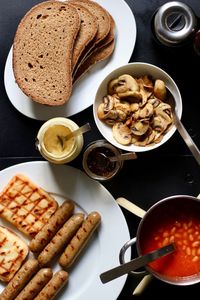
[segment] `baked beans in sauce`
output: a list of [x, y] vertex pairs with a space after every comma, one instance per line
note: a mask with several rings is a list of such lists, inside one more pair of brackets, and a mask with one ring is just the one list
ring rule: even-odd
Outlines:
[[155, 271], [163, 275], [171, 277], [182, 277], [196, 275], [200, 270], [200, 203], [196, 205], [190, 205], [183, 202], [183, 206], [177, 205], [173, 205], [169, 208], [158, 210], [155, 217], [155, 214], [150, 218], [141, 231], [141, 237], [140, 241], [141, 253], [144, 254], [166, 245], [175, 241], [176, 251], [149, 264], [150, 267]]

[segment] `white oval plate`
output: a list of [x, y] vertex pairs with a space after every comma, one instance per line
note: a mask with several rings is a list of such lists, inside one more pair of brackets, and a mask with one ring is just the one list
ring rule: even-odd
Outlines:
[[[61, 300], [67, 299], [70, 300], [87, 300], [91, 299], [100, 300], [104, 299], [115, 300], [120, 293], [124, 285], [127, 275], [123, 276], [106, 284], [102, 284], [99, 277], [101, 273], [113, 267], [119, 265], [119, 252], [124, 243], [130, 239], [130, 237], [126, 221], [121, 210], [113, 197], [100, 183], [93, 180], [79, 170], [66, 165], [54, 165], [41, 161], [18, 164], [0, 171], [0, 192], [12, 177], [19, 173], [29, 177], [33, 182], [49, 192], [51, 192], [60, 205], [65, 198], [70, 198], [75, 201], [76, 207], [76, 211], [81, 211], [88, 213], [95, 210], [101, 214], [102, 220], [101, 225], [88, 245], [85, 249], [69, 274], [69, 282], [57, 298]], [[25, 236], [19, 233], [19, 231], [1, 219], [0, 224], [8, 226], [25, 240]], [[0, 293], [3, 289], [4, 285], [0, 282]], [[57, 263], [54, 267], [55, 270], [60, 268]], [[130, 251], [127, 258], [130, 259]]]
[[12, 67], [12, 46], [9, 52], [5, 66], [4, 79], [5, 88], [10, 101], [17, 110], [28, 117], [39, 120], [47, 120], [53, 117], [61, 116], [65, 117], [69, 117], [89, 107], [94, 101], [97, 89], [103, 78], [115, 68], [128, 62], [131, 56], [135, 45], [136, 35], [136, 25], [134, 15], [124, 0], [119, 0], [115, 1], [111, 0], [95, 0], [101, 5], [108, 10], [115, 20], [116, 26], [116, 43], [115, 50], [111, 58], [106, 61], [100, 62], [82, 77], [74, 86], [71, 98], [65, 105], [58, 107], [51, 107], [37, 103], [28, 98], [20, 89], [16, 83], [15, 80]]

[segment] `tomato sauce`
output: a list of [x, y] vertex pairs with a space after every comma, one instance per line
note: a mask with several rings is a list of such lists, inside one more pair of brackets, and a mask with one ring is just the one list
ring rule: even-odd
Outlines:
[[173, 242], [175, 243], [176, 251], [149, 264], [152, 269], [163, 275], [171, 277], [183, 277], [195, 275], [200, 271], [200, 211], [199, 204], [194, 206], [193, 209], [190, 205], [183, 202], [183, 206], [177, 205], [172, 205], [169, 207], [160, 208], [149, 218], [147, 218], [147, 222], [143, 224], [140, 235], [140, 246], [141, 254], [144, 254]]

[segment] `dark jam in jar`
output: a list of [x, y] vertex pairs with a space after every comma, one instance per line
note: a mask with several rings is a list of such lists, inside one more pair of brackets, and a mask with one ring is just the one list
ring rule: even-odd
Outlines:
[[115, 154], [111, 149], [101, 146], [103, 147], [98, 147], [91, 150], [92, 151], [88, 154], [87, 161], [87, 165], [90, 171], [96, 175], [106, 177], [113, 173], [114, 169], [115, 170], [117, 162], [112, 162], [102, 156], [101, 153], [105, 154], [106, 157], [110, 157], [115, 156]]
[[[87, 146], [84, 152], [83, 156], [83, 160], [82, 162], [84, 171], [85, 171], [88, 176], [96, 180], [102, 181], [106, 181], [112, 179], [121, 169], [123, 165], [123, 161], [119, 157], [121, 154], [121, 150], [113, 146], [113, 145], [102, 139], [103, 140], [100, 140], [94, 141]], [[110, 157], [115, 157], [116, 161], [111, 162], [109, 158]]]

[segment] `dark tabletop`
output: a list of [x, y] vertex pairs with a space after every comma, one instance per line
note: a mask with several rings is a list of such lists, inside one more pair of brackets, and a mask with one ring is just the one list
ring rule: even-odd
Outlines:
[[[177, 131], [172, 138], [161, 147], [153, 151], [138, 154], [138, 159], [125, 164], [119, 175], [113, 180], [103, 184], [115, 198], [123, 196], [146, 210], [157, 201], [165, 197], [177, 194], [184, 194], [196, 196], [200, 193], [200, 169]], [[183, 101], [183, 110], [182, 121], [197, 145], [200, 149], [200, 127], [199, 123], [200, 109], [200, 83], [199, 79], [200, 59], [195, 53], [191, 45], [177, 49], [167, 49], [157, 44], [153, 39], [150, 23], [153, 13], [156, 9], [167, 1], [155, 0], [126, 0], [134, 14], [136, 20], [137, 30], [136, 44], [130, 62], [146, 62], [154, 64], [164, 69], [176, 82], [180, 90]], [[0, 170], [21, 162], [43, 159], [34, 147], [34, 139], [43, 122], [31, 119], [18, 112], [12, 105], [6, 94], [4, 86], [4, 68], [7, 55], [11, 46], [18, 22], [28, 9], [41, 0], [0, 0]], [[140, 297], [142, 299], [170, 296], [177, 292], [181, 296], [189, 296], [200, 291], [199, 284], [187, 287], [179, 287], [166, 284], [154, 279]], [[92, 106], [70, 118], [80, 125], [89, 120], [92, 130], [85, 135], [85, 146], [92, 141], [102, 138], [93, 120]], [[118, 299], [133, 299], [132, 292], [139, 281], [129, 275], [124, 287]], [[140, 219], [123, 209], [124, 214], [127, 221], [131, 237], [135, 236]], [[199, 0], [188, 0], [183, 2], [191, 6], [200, 18], [200, 7]], [[82, 153], [70, 165], [82, 170]]]

